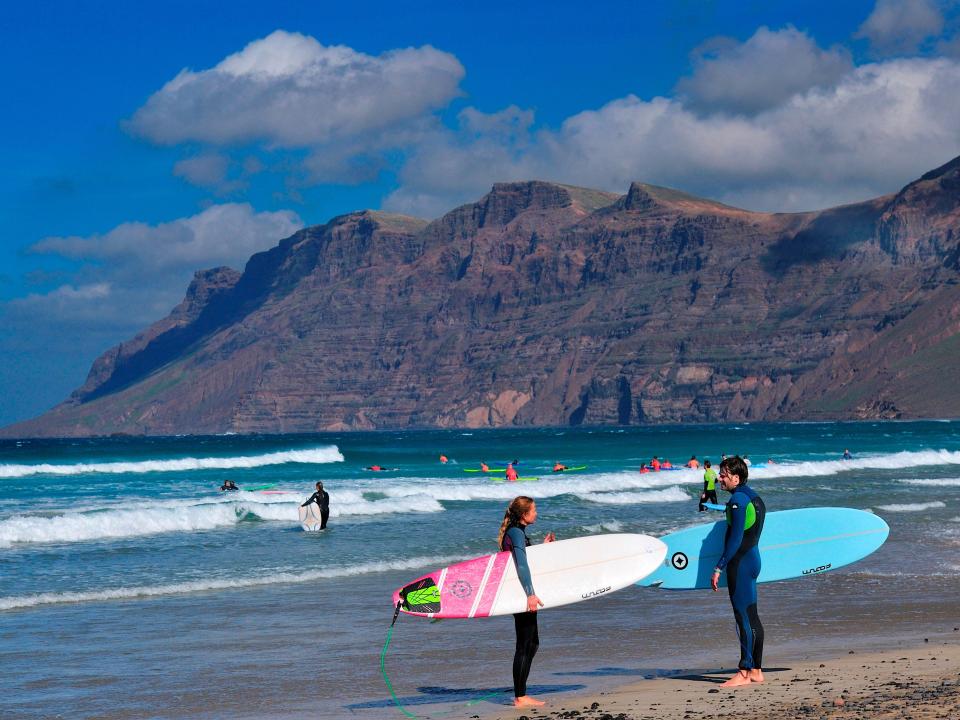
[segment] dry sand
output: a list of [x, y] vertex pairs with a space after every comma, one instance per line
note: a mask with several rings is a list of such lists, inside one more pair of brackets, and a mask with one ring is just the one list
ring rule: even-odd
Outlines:
[[731, 719], [780, 720], [790, 718], [845, 720], [897, 720], [960, 719], [960, 632], [930, 638], [920, 645], [864, 654], [854, 651], [839, 657], [777, 663], [765, 671], [766, 683], [735, 689], [719, 688], [719, 684], [731, 676], [731, 671], [692, 671], [676, 676], [635, 682], [612, 691], [543, 697], [548, 703], [544, 708], [519, 710], [511, 707], [471, 717], [488, 720], [553, 719], [602, 720], [718, 720]]

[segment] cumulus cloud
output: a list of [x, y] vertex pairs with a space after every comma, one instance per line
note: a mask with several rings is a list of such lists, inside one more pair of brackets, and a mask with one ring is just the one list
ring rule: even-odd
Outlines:
[[174, 167], [173, 174], [184, 179], [191, 184], [207, 187], [216, 187], [225, 181], [229, 164], [229, 159], [223, 155], [215, 154], [205, 154], [178, 161]]
[[104, 234], [87, 237], [51, 237], [34, 244], [28, 251], [35, 254], [55, 255], [77, 263], [74, 276], [49, 293], [36, 293], [8, 302], [6, 309], [9, 317], [22, 319], [38, 327], [83, 324], [82, 333], [92, 322], [101, 328], [138, 329], [163, 317], [180, 301], [193, 274], [197, 269], [223, 265], [241, 268], [253, 253], [271, 247], [303, 226], [299, 216], [289, 211], [255, 213], [247, 204], [213, 205], [197, 215], [155, 225], [133, 222], [125, 223]]
[[832, 87], [853, 68], [851, 55], [845, 48], [820, 49], [812, 38], [805, 33], [789, 26], [776, 32], [762, 26], [743, 44], [727, 39], [715, 39], [694, 53], [694, 73], [677, 84], [678, 95], [685, 100], [686, 106], [701, 113], [729, 112], [753, 115], [777, 106], [795, 95], [816, 87]]
[[127, 125], [133, 132], [162, 145], [196, 141], [220, 146], [258, 141], [281, 147], [311, 147], [343, 139], [370, 137], [441, 108], [458, 95], [464, 68], [455, 57], [430, 46], [394, 50], [374, 57], [343, 46], [324, 46], [312, 37], [278, 30], [228, 57], [211, 69], [199, 71], [185, 69], [153, 95], [133, 116]]
[[495, 181], [537, 178], [624, 192], [633, 179], [674, 187], [751, 209], [787, 211], [825, 207], [888, 193], [960, 152], [960, 62], [942, 58], [895, 60], [858, 67], [828, 87], [815, 87], [789, 97], [778, 106], [752, 116], [696, 114], [678, 99], [657, 98], [647, 101], [631, 95], [568, 118], [557, 130], [543, 130], [504, 142], [500, 130], [472, 131], [463, 118], [458, 129], [443, 131], [418, 147], [400, 173], [400, 187], [385, 201], [388, 208], [430, 217], [439, 209], [474, 199]]
[[943, 32], [944, 24], [943, 15], [935, 0], [877, 0], [875, 8], [861, 26], [854, 37], [867, 39], [875, 51], [881, 54], [909, 53], [916, 50], [928, 38], [939, 36]]

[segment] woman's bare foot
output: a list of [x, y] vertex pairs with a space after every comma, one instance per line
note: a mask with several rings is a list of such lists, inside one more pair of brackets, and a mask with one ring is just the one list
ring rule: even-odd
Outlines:
[[515, 697], [514, 702], [514, 707], [536, 707], [545, 705], [545, 701], [538, 700], [529, 696], [521, 696], [519, 697]]
[[761, 668], [756, 668], [750, 670], [748, 674], [751, 682], [754, 683], [764, 683], [764, 677]]
[[738, 687], [751, 684], [751, 680], [749, 675], [749, 671], [742, 670], [738, 670], [738, 672], [731, 678], [727, 681], [721, 684], [720, 687]]

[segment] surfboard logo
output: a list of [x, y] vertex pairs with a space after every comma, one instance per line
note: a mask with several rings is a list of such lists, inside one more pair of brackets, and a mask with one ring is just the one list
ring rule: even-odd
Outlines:
[[473, 588], [471, 584], [464, 580], [461, 579], [454, 582], [450, 587], [450, 592], [456, 597], [462, 599], [470, 596], [473, 592]]
[[587, 599], [598, 596], [611, 590], [611, 586], [607, 586], [581, 595], [582, 599]]
[[805, 575], [817, 573], [822, 572], [831, 568], [833, 564], [827, 564], [815, 568], [803, 570], [802, 572], [804, 576]]
[[671, 558], [671, 563], [674, 568], [678, 570], [683, 570], [687, 568], [689, 564], [689, 560], [686, 554], [682, 552], [675, 552]]

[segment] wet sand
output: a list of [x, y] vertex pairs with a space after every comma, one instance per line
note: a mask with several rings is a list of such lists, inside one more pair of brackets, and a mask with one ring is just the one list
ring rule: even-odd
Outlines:
[[611, 691], [544, 697], [548, 704], [538, 709], [502, 708], [495, 712], [472, 716], [490, 720], [551, 719], [604, 720], [716, 720], [752, 718], [758, 720], [794, 718], [868, 720], [919, 720], [960, 718], [960, 630], [919, 640], [919, 644], [866, 653], [855, 651], [839, 656], [776, 663], [765, 671], [766, 682], [735, 689], [720, 688], [732, 671], [693, 669], [674, 676], [631, 683]]

